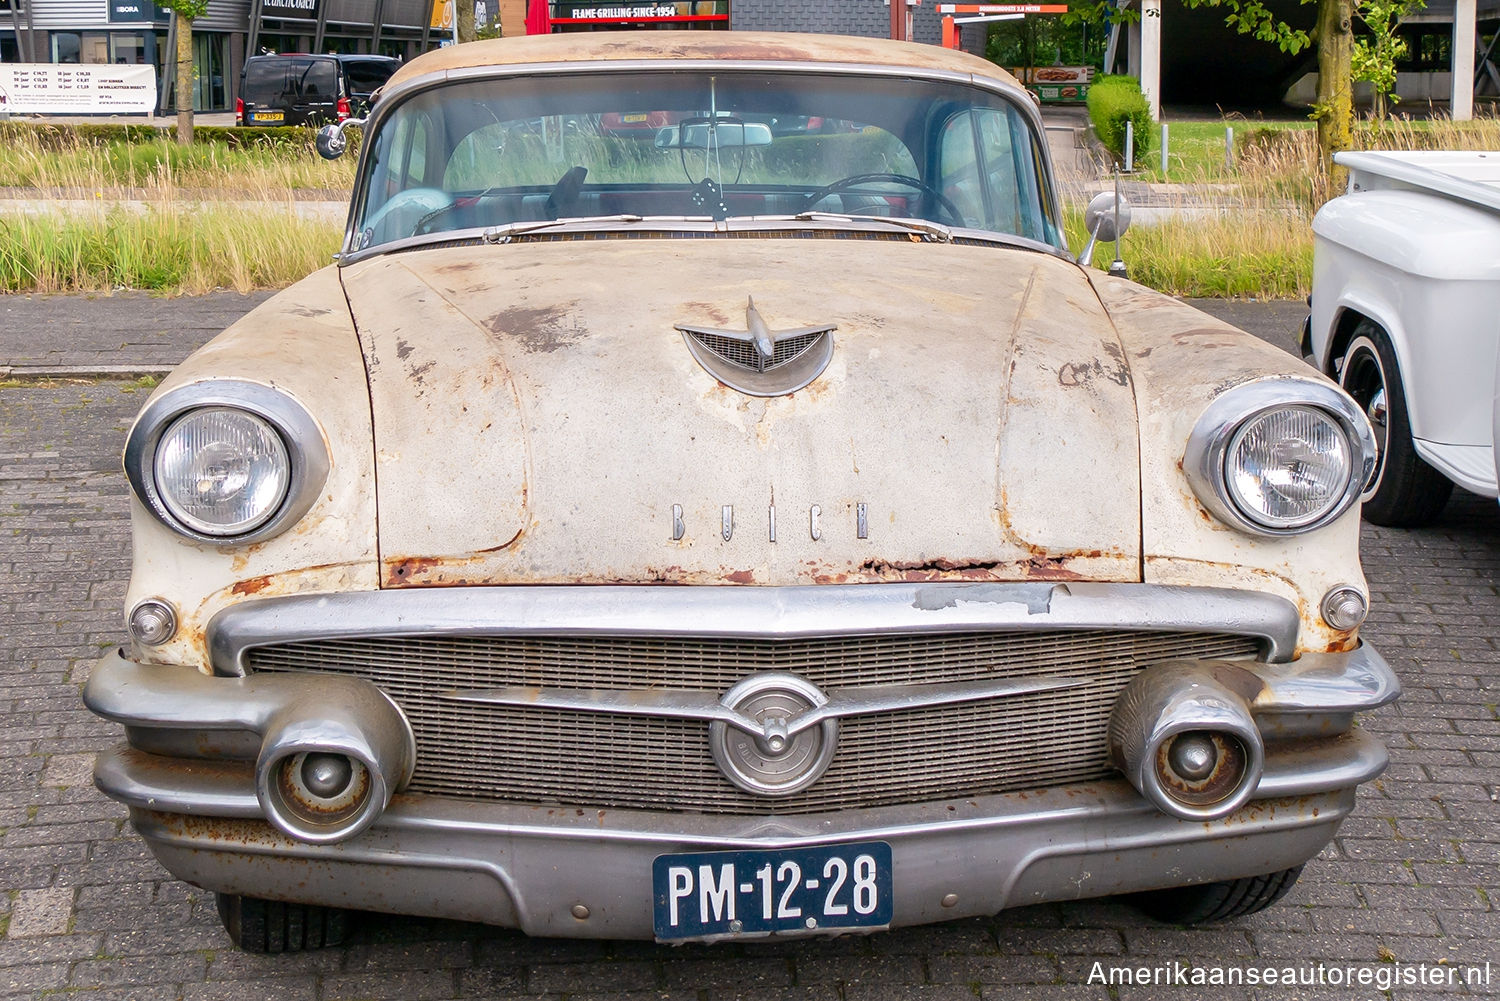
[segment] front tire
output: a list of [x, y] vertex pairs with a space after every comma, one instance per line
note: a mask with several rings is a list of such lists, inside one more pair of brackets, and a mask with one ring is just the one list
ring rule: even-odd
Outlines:
[[1292, 888], [1304, 867], [1299, 866], [1264, 875], [1233, 880], [1146, 892], [1133, 895], [1131, 902], [1150, 917], [1166, 923], [1189, 925], [1223, 921], [1256, 913], [1274, 904]]
[[1453, 484], [1418, 455], [1413, 444], [1406, 400], [1395, 353], [1384, 331], [1371, 321], [1360, 321], [1338, 365], [1338, 383], [1352, 396], [1371, 421], [1378, 450], [1377, 465], [1373, 478], [1363, 495], [1363, 517], [1373, 524], [1397, 527], [1416, 527], [1429, 523], [1439, 515], [1451, 494]]
[[229, 937], [235, 946], [247, 952], [269, 954], [303, 951], [342, 944], [347, 935], [349, 912], [343, 909], [288, 903], [225, 893], [216, 893], [217, 909]]

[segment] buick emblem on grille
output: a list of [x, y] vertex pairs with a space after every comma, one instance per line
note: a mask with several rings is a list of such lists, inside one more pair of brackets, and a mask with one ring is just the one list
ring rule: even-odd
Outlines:
[[821, 324], [773, 331], [766, 323], [749, 296], [746, 311], [746, 330], [739, 331], [682, 323], [676, 324], [693, 356], [708, 372], [725, 385], [751, 396], [769, 397], [789, 394], [807, 386], [823, 372], [832, 357], [834, 324]]
[[717, 719], [709, 724], [710, 751], [718, 767], [731, 782], [748, 792], [771, 797], [788, 796], [811, 785], [826, 771], [835, 751], [839, 731], [838, 718], [827, 718], [802, 730], [788, 724], [799, 715], [827, 705], [829, 699], [813, 684], [793, 674], [771, 673], [752, 676], [733, 686], [720, 700], [725, 707], [760, 723], [761, 733], [755, 734]]

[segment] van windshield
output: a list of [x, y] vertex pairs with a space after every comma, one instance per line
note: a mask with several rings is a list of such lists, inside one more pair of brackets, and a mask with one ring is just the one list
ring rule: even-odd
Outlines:
[[309, 101], [332, 100], [338, 96], [336, 67], [332, 60], [290, 56], [274, 56], [247, 60], [241, 98], [248, 104], [263, 106], [285, 106]]

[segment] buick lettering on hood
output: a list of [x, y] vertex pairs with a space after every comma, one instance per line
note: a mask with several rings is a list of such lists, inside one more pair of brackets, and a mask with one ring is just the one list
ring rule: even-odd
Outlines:
[[[1012, 78], [983, 60], [930, 46], [815, 35], [657, 32], [560, 35], [459, 45], [415, 59], [393, 76], [366, 122], [345, 239], [337, 261], [263, 304], [186, 361], [156, 389], [126, 437], [134, 545], [125, 644], [95, 665], [83, 698], [125, 733], [95, 773], [168, 871], [215, 894], [231, 938], [247, 950], [287, 950], [337, 942], [351, 910], [441, 916], [556, 936], [701, 940], [862, 933], [1074, 898], [1126, 894], [1167, 921], [1217, 920], [1259, 910], [1286, 892], [1388, 759], [1354, 716], [1397, 697], [1392, 671], [1357, 635], [1368, 601], [1358, 557], [1358, 496], [1377, 458], [1367, 417], [1337, 387], [1286, 353], [1070, 254], [1037, 108]], [[1111, 194], [1088, 217], [1103, 240], [1117, 223]], [[339, 155], [347, 126], [327, 127], [319, 151]]]

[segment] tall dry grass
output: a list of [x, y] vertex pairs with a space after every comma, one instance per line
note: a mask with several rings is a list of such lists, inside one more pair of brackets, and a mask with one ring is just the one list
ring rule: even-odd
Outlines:
[[244, 199], [302, 191], [328, 192], [342, 198], [352, 187], [355, 163], [352, 156], [332, 163], [317, 157], [310, 141], [304, 146], [264, 145], [236, 148], [211, 144], [180, 146], [167, 137], [148, 143], [90, 141], [65, 134], [44, 139], [36, 133], [20, 131], [9, 133], [0, 145], [0, 184], [10, 187], [98, 193], [104, 197], [122, 197], [144, 188], [194, 189]]
[[0, 205], [0, 292], [106, 291], [123, 288], [192, 295], [220, 287], [244, 291], [286, 286], [327, 263], [341, 240], [343, 219], [338, 213], [315, 218], [300, 210], [312, 198], [343, 202], [353, 184], [354, 158], [327, 163], [308, 150], [271, 146], [236, 149], [211, 145], [182, 147], [166, 140], [140, 144], [55, 140], [45, 146], [34, 135], [14, 134], [0, 149], [0, 175], [12, 196]]
[[[244, 291], [285, 286], [326, 263], [340, 240], [341, 219], [305, 219], [298, 211], [298, 195], [318, 189], [326, 199], [343, 200], [353, 181], [354, 158], [327, 163], [308, 150], [269, 147], [234, 150], [219, 146], [179, 147], [172, 143], [112, 144], [77, 142], [53, 149], [24, 134], [0, 146], [0, 177], [28, 201], [60, 196], [92, 202], [87, 211], [0, 211], [0, 290], [51, 292], [140, 288], [182, 294], [226, 287]], [[1314, 137], [1308, 130], [1254, 130], [1245, 137], [1232, 179], [1206, 173], [1186, 183], [1155, 187], [1123, 245], [1133, 278], [1175, 295], [1301, 298], [1309, 292], [1312, 260], [1311, 220], [1318, 207], [1335, 194], [1317, 156]], [[1366, 125], [1355, 135], [1358, 148], [1407, 149], [1500, 149], [1500, 119], [1466, 122], [1393, 120], [1380, 127]], [[1069, 246], [1082, 246], [1081, 205], [1068, 210]], [[1102, 266], [1112, 256], [1101, 251], [1096, 257]]]
[[330, 262], [343, 234], [339, 224], [297, 217], [291, 205], [239, 206], [180, 204], [151, 206], [140, 212], [118, 207], [82, 214], [51, 213], [0, 217], [0, 290], [11, 292], [62, 292], [143, 289], [179, 294], [198, 294], [220, 288], [242, 291], [286, 286]]
[[[1301, 299], [1310, 293], [1313, 245], [1311, 225], [1317, 209], [1338, 193], [1318, 153], [1315, 134], [1309, 130], [1255, 130], [1241, 147], [1233, 176], [1227, 183], [1221, 172], [1203, 173], [1186, 183], [1152, 186], [1137, 208], [1137, 224], [1123, 239], [1123, 255], [1135, 280], [1172, 295]], [[1500, 150], [1500, 118], [1483, 118], [1471, 122], [1392, 120], [1382, 125], [1364, 123], [1355, 133], [1356, 149], [1423, 150]], [[1084, 238], [1080, 205], [1068, 211], [1070, 246], [1080, 246]], [[1096, 254], [1096, 265], [1107, 266], [1109, 255]]]

